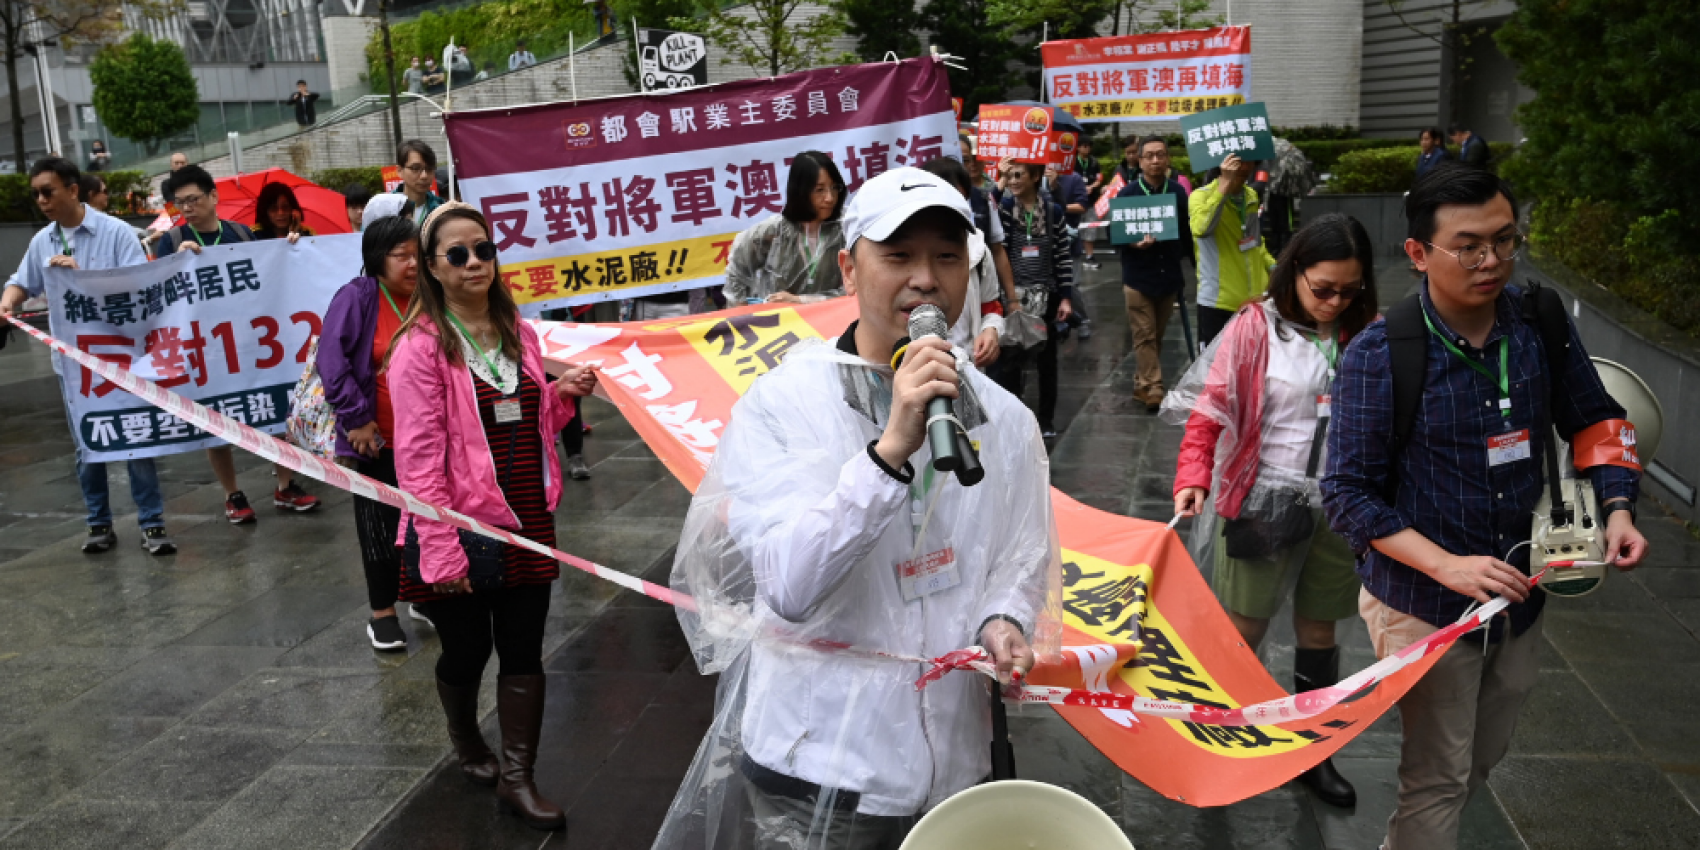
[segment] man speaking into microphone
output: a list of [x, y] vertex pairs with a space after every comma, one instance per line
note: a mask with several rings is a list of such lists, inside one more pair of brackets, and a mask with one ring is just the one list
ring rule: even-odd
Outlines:
[[[1005, 683], [1021, 677], [1060, 637], [1060, 566], [1050, 505], [1048, 465], [1037, 422], [1025, 406], [980, 373], [938, 333], [907, 341], [910, 324], [949, 328], [967, 300], [972, 212], [960, 192], [930, 173], [903, 167], [867, 181], [844, 212], [845, 248], [838, 257], [848, 293], [858, 302], [859, 316], [835, 341], [799, 344], [735, 406], [711, 466], [693, 499], [675, 561], [671, 585], [697, 603], [678, 615], [703, 673], [721, 672], [715, 718], [655, 846], [896, 848], [921, 814], [990, 773], [989, 679], [973, 671], [946, 673], [918, 688], [936, 658], [972, 646], [983, 647]], [[935, 448], [957, 456], [935, 471]], [[929, 422], [950, 424], [929, 445]]]

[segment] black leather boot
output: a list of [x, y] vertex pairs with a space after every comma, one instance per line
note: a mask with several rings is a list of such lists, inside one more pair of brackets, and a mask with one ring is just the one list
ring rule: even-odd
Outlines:
[[[1327, 649], [1296, 649], [1294, 677], [1296, 694], [1333, 686], [1338, 682], [1339, 648], [1335, 647]], [[1343, 808], [1353, 808], [1357, 800], [1354, 787], [1334, 766], [1329, 758], [1301, 775], [1297, 779], [1326, 803]]]
[[565, 827], [564, 812], [538, 792], [532, 779], [543, 715], [546, 677], [542, 675], [498, 677], [498, 714], [502, 737], [503, 762], [496, 792], [503, 804], [533, 828], [544, 830], [559, 830]]
[[464, 688], [452, 686], [437, 679], [437, 689], [447, 720], [449, 735], [459, 759], [461, 772], [468, 781], [485, 786], [495, 786], [500, 767], [493, 752], [489, 749], [479, 729], [477, 714], [478, 687]]

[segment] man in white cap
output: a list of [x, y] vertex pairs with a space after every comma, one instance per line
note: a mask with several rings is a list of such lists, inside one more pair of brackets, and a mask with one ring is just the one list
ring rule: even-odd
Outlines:
[[[929, 304], [943, 312], [941, 331], [958, 318], [967, 298], [972, 210], [960, 191], [930, 172], [904, 167], [868, 180], [843, 213], [846, 247], [838, 256], [847, 291], [857, 299], [861, 315], [835, 341], [796, 344], [779, 367], [759, 378], [736, 406], [686, 520], [671, 584], [697, 603], [679, 616], [704, 672], [721, 672], [717, 717], [656, 846], [683, 845], [692, 812], [723, 824], [739, 809], [750, 812], [745, 847], [897, 848], [921, 814], [990, 774], [989, 679], [958, 671], [916, 688], [931, 659], [974, 645], [984, 647], [1005, 683], [1019, 677], [1058, 642], [1058, 563], [1044, 446], [1034, 416], [936, 335], [915, 340], [897, 357], [912, 311]], [[986, 477], [975, 487], [931, 467], [927, 404], [945, 396], [977, 449]], [[827, 649], [848, 645], [884, 654]]]

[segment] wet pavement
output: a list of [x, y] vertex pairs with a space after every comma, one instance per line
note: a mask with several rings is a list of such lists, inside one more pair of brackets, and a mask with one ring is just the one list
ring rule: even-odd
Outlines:
[[[365, 599], [348, 496], [313, 486], [326, 504], [314, 515], [283, 515], [262, 507], [259, 525], [233, 529], [220, 515], [222, 496], [201, 453], [161, 461], [169, 527], [181, 554], [153, 559], [141, 550], [121, 466], [111, 468], [121, 547], [99, 556], [82, 555], [83, 512], [58, 393], [41, 346], [18, 338], [0, 354], [0, 847], [228, 848], [647, 848], [710, 717], [714, 680], [697, 675], [668, 609], [571, 570], [556, 587], [545, 649], [550, 692], [537, 782], [568, 811], [568, 834], [536, 833], [497, 811], [491, 791], [465, 783], [451, 764], [432, 682], [437, 643], [429, 626], [403, 618], [412, 640], [407, 654], [374, 654], [364, 634]], [[1509, 756], [1465, 813], [1463, 848], [1700, 847], [1700, 748], [1690, 730], [1700, 675], [1700, 543], [1646, 502], [1641, 524], [1656, 548], [1648, 566], [1613, 578], [1594, 596], [1549, 605], [1541, 676]], [[1165, 800], [1122, 774], [1046, 708], [1028, 708], [1011, 722], [1020, 775], [1076, 789], [1121, 820], [1138, 847], [1375, 848], [1392, 807], [1399, 732], [1392, 714], [1347, 746], [1336, 763], [1360, 790], [1355, 811], [1334, 810], [1293, 785], [1233, 806], [1202, 810]], [[1085, 279], [1095, 335], [1064, 344], [1053, 483], [1082, 502], [1119, 513], [1166, 521], [1178, 432], [1131, 402], [1132, 363], [1114, 259]], [[596, 477], [569, 485], [558, 516], [562, 549], [653, 579], [664, 579], [689, 496], [608, 405], [592, 402], [587, 456]], [[1292, 632], [1279, 614], [1263, 654], [1278, 682], [1291, 681]], [[1372, 661], [1362, 623], [1348, 619], [1341, 630], [1347, 670]], [[241, 465], [244, 489], [256, 497], [271, 487], [269, 468], [248, 457]], [[1167, 373], [1175, 376], [1186, 358], [1177, 322], [1164, 349]], [[1401, 265], [1383, 269], [1384, 292], [1409, 286]]]

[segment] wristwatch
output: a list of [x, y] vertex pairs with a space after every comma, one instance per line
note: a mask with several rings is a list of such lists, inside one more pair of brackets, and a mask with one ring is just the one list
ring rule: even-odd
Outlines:
[[1630, 516], [1632, 523], [1638, 520], [1637, 510], [1634, 502], [1621, 498], [1605, 503], [1601, 508], [1601, 521], [1609, 521], [1611, 514], [1618, 511], [1626, 511]]

